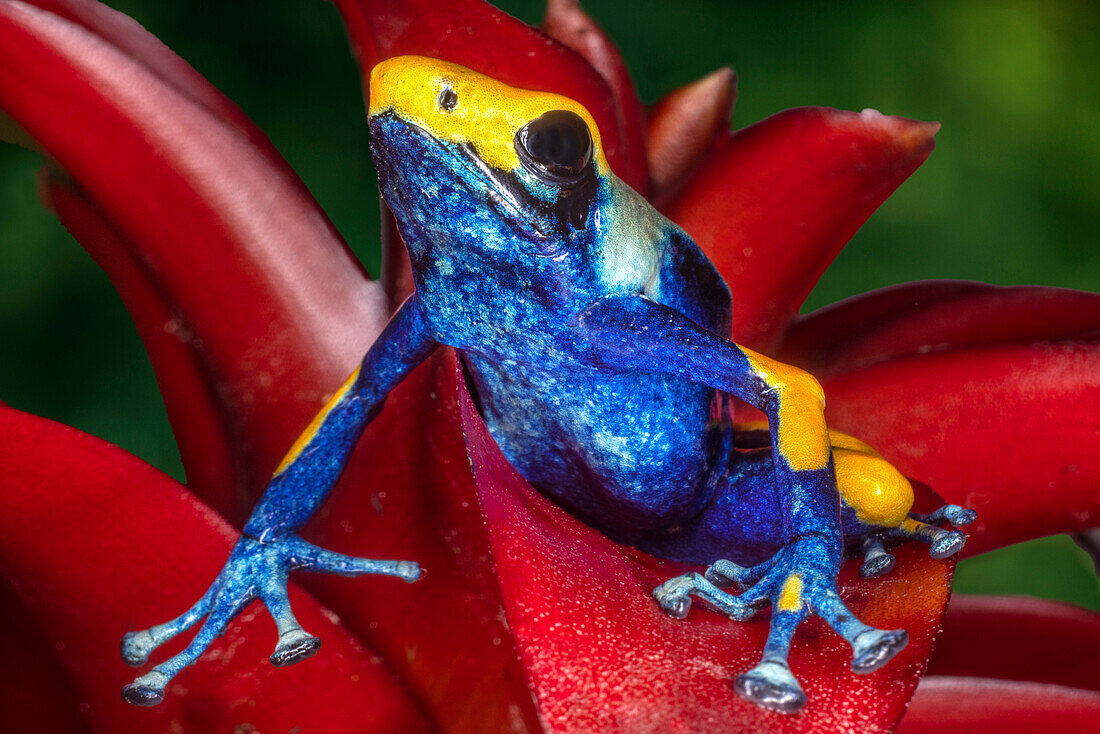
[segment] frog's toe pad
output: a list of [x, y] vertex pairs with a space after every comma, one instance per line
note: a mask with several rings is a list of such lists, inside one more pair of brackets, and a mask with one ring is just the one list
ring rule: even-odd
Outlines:
[[859, 570], [859, 576], [864, 579], [876, 578], [884, 576], [890, 573], [896, 565], [896, 559], [892, 554], [885, 552], [872, 555], [870, 554], [866, 557]]
[[965, 543], [966, 535], [958, 530], [940, 532], [930, 545], [929, 554], [932, 558], [937, 560], [947, 558], [957, 553], [961, 550]]
[[908, 644], [908, 633], [904, 630], [891, 630], [869, 629], [859, 635], [852, 641], [853, 655], [851, 667], [854, 672], [860, 674], [866, 674], [878, 669], [889, 661]]
[[271, 655], [269, 659], [272, 665], [282, 667], [295, 664], [313, 656], [321, 647], [321, 639], [311, 635], [301, 629], [295, 629], [287, 632], [280, 636], [275, 650]]
[[156, 645], [151, 634], [147, 629], [136, 632], [129, 632], [124, 635], [120, 644], [120, 653], [124, 662], [133, 667], [139, 667], [145, 663]]
[[168, 681], [168, 677], [158, 671], [153, 670], [137, 679], [123, 688], [121, 694], [123, 700], [133, 705], [148, 707], [159, 704], [164, 698], [164, 688]]
[[677, 619], [683, 619], [687, 617], [692, 604], [689, 594], [692, 588], [688, 574], [668, 580], [653, 590], [652, 595], [662, 610], [670, 616]]
[[742, 698], [765, 708], [779, 713], [790, 714], [798, 713], [806, 703], [806, 696], [786, 664], [778, 661], [763, 661], [752, 669], [738, 677], [734, 685], [736, 691]]
[[943, 508], [943, 515], [953, 526], [958, 527], [969, 525], [977, 519], [977, 514], [975, 510], [955, 505], [945, 505]]

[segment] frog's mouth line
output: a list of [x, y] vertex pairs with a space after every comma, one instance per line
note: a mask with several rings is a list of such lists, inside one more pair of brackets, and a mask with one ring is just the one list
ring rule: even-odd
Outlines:
[[[392, 151], [386, 144], [385, 123], [397, 126], [440, 157], [455, 162], [454, 168], [468, 174], [456, 176], [455, 181], [469, 191], [475, 198], [485, 200], [501, 219], [531, 240], [541, 242], [551, 237], [552, 231], [539, 215], [539, 205], [518, 181], [509, 181], [508, 177], [515, 178], [514, 174], [493, 169], [480, 158], [472, 144], [464, 143], [455, 148], [444, 145], [427, 130], [403, 119], [391, 112], [384, 112], [370, 119], [371, 152], [379, 173], [381, 187], [384, 191], [390, 185], [398, 186], [396, 172], [401, 168]], [[422, 193], [405, 191], [401, 197]]]

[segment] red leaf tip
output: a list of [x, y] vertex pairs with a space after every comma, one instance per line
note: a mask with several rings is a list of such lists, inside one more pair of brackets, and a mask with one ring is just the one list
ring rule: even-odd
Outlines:
[[887, 115], [873, 108], [865, 108], [858, 113], [860, 120], [871, 127], [879, 127], [883, 133], [894, 139], [900, 149], [907, 149], [915, 153], [923, 153], [931, 150], [934, 143], [934, 135], [942, 128], [939, 122], [932, 121], [926, 122], [893, 115]]

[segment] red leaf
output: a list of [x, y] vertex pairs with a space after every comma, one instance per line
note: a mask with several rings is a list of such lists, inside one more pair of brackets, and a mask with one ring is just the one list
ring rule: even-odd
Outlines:
[[779, 353], [782, 359], [806, 368], [821, 378], [893, 358], [963, 347], [1022, 344], [1038, 341], [1051, 342], [1100, 334], [1100, 294], [1038, 286], [1001, 287], [982, 283], [955, 281], [928, 281], [904, 284], [862, 294], [799, 318], [789, 332]]
[[[646, 151], [645, 113], [625, 64], [615, 44], [581, 6], [579, 0], [548, 0], [546, 13], [543, 22], [543, 30], [554, 39], [577, 52], [587, 60], [609, 86], [616, 102], [617, 125], [630, 151]], [[644, 167], [640, 173], [630, 172], [629, 180], [637, 178], [635, 185], [640, 185], [639, 191], [644, 195], [648, 186], [647, 171]], [[644, 157], [630, 163], [645, 167], [648, 160]]]
[[942, 631], [929, 665], [929, 674], [1027, 681], [1100, 691], [1100, 671], [1094, 662], [1100, 657], [1100, 615], [1066, 603], [1023, 597], [954, 596], [945, 617]]
[[695, 82], [670, 92], [656, 104], [649, 115], [646, 144], [650, 173], [650, 197], [662, 206], [675, 195], [712, 151], [715, 145], [728, 136], [736, 94], [737, 77], [731, 68], [723, 67]]
[[912, 642], [886, 670], [859, 677], [850, 671], [851, 648], [815, 618], [798, 634], [791, 656], [792, 669], [803, 682], [809, 701], [805, 712], [793, 718], [771, 713], [740, 699], [732, 690], [732, 679], [758, 662], [769, 626], [765, 619], [742, 625], [708, 612], [694, 611], [685, 622], [664, 615], [649, 596], [652, 588], [683, 569], [613, 542], [560, 509], [524, 482], [499, 452], [465, 391], [458, 402], [509, 625], [515, 637], [542, 719], [552, 731], [769, 731], [784, 732], [878, 730], [890, 727], [900, 715], [924, 667], [945, 603], [953, 564], [930, 560], [925, 549], [912, 545], [897, 550], [898, 570], [885, 580], [859, 582], [851, 564], [842, 573], [843, 594], [855, 612], [873, 626], [907, 628]]
[[963, 552], [969, 555], [1042, 535], [1079, 530], [1100, 524], [1100, 467], [1096, 450], [1100, 427], [1100, 346], [1085, 343], [1070, 345], [1043, 344], [969, 349], [897, 359], [833, 377], [824, 383], [828, 402], [827, 416], [830, 426], [865, 439], [907, 475], [933, 486], [947, 501], [977, 509], [978, 521], [966, 529], [970, 538]]
[[[261, 731], [301, 726], [304, 731], [425, 731], [427, 724], [403, 691], [310, 597], [294, 589], [290, 595], [303, 626], [325, 639], [325, 649], [315, 659], [291, 670], [276, 670], [266, 662], [275, 640], [274, 626], [256, 606], [245, 612], [205, 657], [174, 680], [165, 702], [151, 711], [123, 704], [118, 692], [135, 674], [118, 659], [118, 642], [124, 632], [174, 617], [198, 599], [223, 563], [235, 535], [231, 529], [178, 484], [121, 450], [71, 428], [5, 408], [0, 414], [0, 568], [39, 623], [69, 671], [94, 732], [161, 732], [177, 720], [190, 732], [223, 732], [250, 725]], [[317, 706], [317, 692], [324, 692], [325, 706]]]
[[729, 136], [666, 209], [666, 214], [687, 230], [723, 273], [733, 293], [734, 339], [767, 352], [776, 342], [825, 268], [865, 220], [929, 155], [938, 124], [885, 116], [872, 110], [857, 113], [821, 108], [802, 108], [785, 111]]
[[21, 605], [8, 585], [0, 580], [0, 654], [0, 729], [6, 732], [34, 732], [38, 734], [87, 734], [87, 724], [78, 712], [78, 697], [69, 676], [57, 659], [55, 647], [42, 633], [33, 616]]
[[[114, 230], [118, 236], [84, 243], [100, 262], [131, 259], [164, 303], [140, 331], [147, 334], [159, 327], [166, 313], [177, 319], [176, 338], [186, 339], [233, 442], [237, 484], [250, 504], [295, 436], [355, 364], [382, 325], [385, 310], [380, 289], [366, 282], [358, 265], [297, 178], [254, 129], [244, 134], [147, 67], [97, 36], [57, 16], [6, 0], [0, 3], [0, 62], [7, 71], [0, 78], [0, 104], [73, 178], [104, 221], [92, 225], [89, 207], [78, 207], [74, 229]], [[175, 390], [173, 377], [162, 372], [159, 376], [166, 393]], [[130, 305], [150, 301], [146, 294], [123, 295]], [[135, 274], [124, 287], [143, 288]], [[202, 488], [209, 496], [232, 487]], [[213, 412], [209, 403], [198, 403], [204, 415]], [[145, 312], [134, 310], [135, 321], [145, 321]], [[233, 499], [221, 499], [218, 507], [233, 506]], [[192, 395], [194, 384], [179, 389]]]
[[611, 89], [599, 73], [581, 55], [481, 0], [334, 0], [346, 24], [360, 66], [365, 93], [372, 66], [389, 57], [406, 54], [422, 55], [457, 63], [516, 87], [559, 93], [581, 103], [596, 120], [610, 165], [617, 175], [633, 187], [644, 192], [647, 180], [644, 143], [640, 136], [623, 127], [628, 111], [620, 111]]
[[[221, 118], [227, 123], [249, 134], [259, 133], [238, 107], [228, 100], [191, 67], [133, 19], [100, 3], [89, 0], [23, 0], [29, 5], [35, 6], [77, 25], [99, 37], [108, 44], [141, 64], [149, 71], [190, 99]], [[261, 134], [257, 134], [253, 142], [270, 147], [270, 142]]]
[[934, 676], [925, 678], [921, 683], [905, 717], [897, 730], [897, 734], [974, 734], [978, 732], [996, 732], [1000, 734], [1042, 734], [1050, 732], [1093, 732], [1100, 717], [1100, 693], [1044, 684], [1012, 682], [996, 680]]

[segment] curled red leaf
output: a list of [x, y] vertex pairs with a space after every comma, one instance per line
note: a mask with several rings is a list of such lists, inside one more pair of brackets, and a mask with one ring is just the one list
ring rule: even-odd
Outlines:
[[783, 112], [737, 132], [720, 145], [666, 208], [665, 214], [686, 229], [717, 266], [733, 293], [733, 335], [736, 341], [766, 351], [773, 348], [822, 272], [865, 220], [930, 154], [938, 124], [886, 116], [870, 109], [859, 113], [820, 108], [798, 108]]
[[866, 440], [906, 474], [933, 486], [947, 501], [975, 509], [979, 520], [966, 528], [969, 539], [963, 553], [969, 555], [1044, 535], [1080, 530], [1100, 524], [1100, 465], [1092, 459], [1100, 430], [1100, 346], [1090, 343], [975, 348], [896, 359], [832, 377], [824, 382], [828, 402], [826, 414], [831, 426]]

